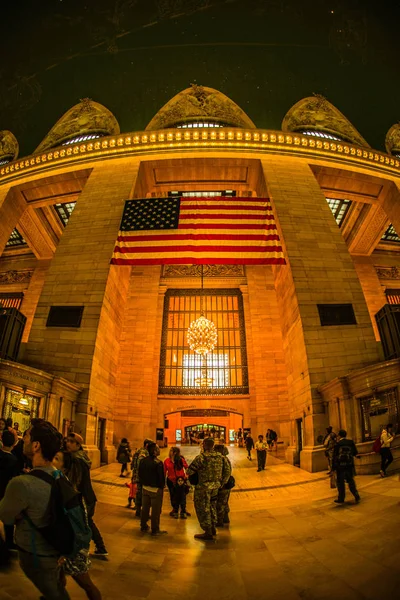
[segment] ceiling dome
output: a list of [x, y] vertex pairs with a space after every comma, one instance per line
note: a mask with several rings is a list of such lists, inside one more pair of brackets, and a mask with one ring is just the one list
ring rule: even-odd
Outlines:
[[215, 89], [192, 84], [190, 88], [185, 89], [176, 95], [163, 106], [153, 118], [145, 129], [148, 130], [154, 130], [184, 126], [195, 123], [203, 124], [203, 123], [251, 129], [255, 128], [255, 125], [239, 106], [225, 95]]
[[17, 140], [11, 132], [7, 130], [2, 130], [0, 133], [0, 165], [13, 160], [17, 158], [19, 150], [19, 145]]
[[118, 135], [120, 131], [119, 125], [115, 117], [109, 110], [99, 103], [95, 102], [88, 98], [85, 98], [66, 112], [57, 122], [50, 131], [38, 147], [35, 152], [40, 152], [73, 141], [80, 141], [80, 137], [88, 139], [92, 137], [101, 137], [107, 135]]
[[385, 143], [386, 149], [388, 153], [400, 157], [400, 122], [392, 126], [389, 130], [386, 136]]
[[366, 147], [371, 147], [346, 117], [333, 105], [321, 95], [316, 94], [313, 96], [304, 98], [298, 102], [288, 111], [283, 120], [282, 125], [282, 130], [289, 132], [302, 132], [311, 135], [326, 134], [320, 136], [346, 141], [350, 143]]

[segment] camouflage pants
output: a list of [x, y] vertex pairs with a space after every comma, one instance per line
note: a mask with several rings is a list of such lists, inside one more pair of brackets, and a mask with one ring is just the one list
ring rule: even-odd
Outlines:
[[218, 488], [210, 489], [196, 486], [194, 492], [194, 504], [197, 516], [200, 526], [204, 531], [209, 532], [216, 526], [217, 520], [217, 512], [216, 508], [217, 506]]
[[230, 494], [231, 490], [219, 489], [217, 499], [217, 522], [221, 524], [227, 518], [229, 511], [230, 513], [229, 502]]

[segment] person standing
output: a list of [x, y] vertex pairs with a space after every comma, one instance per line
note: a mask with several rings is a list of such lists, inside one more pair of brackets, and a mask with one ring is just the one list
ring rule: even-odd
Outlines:
[[325, 448], [325, 456], [327, 457], [329, 470], [328, 474], [332, 474], [332, 466], [334, 447], [336, 443], [337, 437], [333, 430], [332, 426], [328, 426], [326, 429], [326, 434], [323, 441], [323, 444]]
[[[15, 524], [15, 538], [19, 551], [19, 560], [22, 570], [40, 592], [44, 598], [51, 600], [69, 600], [70, 596], [66, 591], [57, 552], [41, 535], [36, 535], [31, 526], [28, 519], [38, 528], [45, 527], [50, 524], [50, 515], [48, 509], [52, 487], [41, 478], [27, 475], [21, 475], [14, 478], [9, 482], [4, 497], [0, 503], [0, 520], [7, 524]], [[52, 424], [42, 419], [32, 419], [30, 428], [24, 433], [24, 454], [32, 460], [33, 471], [40, 470], [47, 474], [51, 475], [55, 470], [52, 464], [54, 457], [61, 447], [62, 437]]]
[[173, 509], [169, 515], [178, 518], [178, 512], [176, 508], [176, 502], [173, 501], [174, 490], [178, 477], [186, 478], [186, 470], [188, 465], [185, 459], [181, 454], [179, 447], [172, 447], [169, 452], [169, 456], [164, 461], [164, 469], [166, 477], [167, 485], [170, 495], [171, 505]]
[[390, 422], [382, 431], [380, 440], [381, 442], [381, 447], [380, 451], [381, 459], [381, 466], [380, 473], [381, 477], [385, 477], [387, 469], [393, 461], [393, 456], [391, 450], [391, 444], [394, 439], [393, 432], [393, 426]]
[[99, 530], [93, 520], [97, 499], [92, 486], [90, 474], [91, 462], [83, 448], [83, 437], [76, 433], [69, 433], [66, 442], [66, 451], [71, 453], [78, 462], [81, 471], [79, 479], [79, 484], [78, 491], [81, 493], [86, 505], [89, 526], [92, 532], [92, 538], [95, 545], [94, 555], [105, 557], [108, 555], [103, 539]]
[[226, 524], [230, 523], [229, 513], [230, 511], [229, 503], [231, 488], [229, 485], [232, 473], [232, 468], [230, 460], [227, 457], [224, 450], [225, 447], [221, 440], [218, 444], [214, 446], [215, 451], [223, 455], [225, 459], [229, 466], [229, 475], [228, 482], [218, 490], [216, 511], [217, 513], [217, 520], [216, 527], [222, 527]]
[[141, 516], [141, 531], [145, 532], [149, 530], [148, 522], [150, 515], [151, 508], [151, 536], [158, 536], [168, 533], [164, 530], [160, 530], [160, 518], [163, 500], [163, 495], [165, 484], [164, 464], [158, 458], [160, 451], [156, 443], [152, 442], [147, 445], [148, 456], [144, 458], [140, 461], [138, 471], [139, 481], [142, 487], [143, 493]]
[[194, 503], [197, 517], [200, 525], [204, 533], [194, 535], [195, 539], [204, 540], [213, 540], [216, 534], [217, 514], [216, 508], [217, 504], [218, 490], [226, 484], [230, 476], [230, 467], [227, 458], [220, 453], [214, 450], [214, 439], [208, 438], [203, 441], [203, 451], [192, 462], [189, 466], [187, 472], [189, 476], [197, 474], [198, 478], [198, 483], [196, 483], [194, 493]]
[[254, 447], [254, 441], [250, 433], [248, 433], [245, 439], [245, 444], [248, 455], [247, 456], [248, 460], [252, 460], [251, 452]]
[[135, 516], [140, 518], [141, 514], [142, 500], [142, 488], [141, 484], [139, 480], [139, 465], [141, 460], [149, 456], [148, 449], [149, 444], [154, 443], [151, 439], [146, 438], [144, 442], [142, 447], [136, 450], [132, 458], [131, 468], [132, 470], [132, 483], [136, 483], [137, 487], [135, 501]]
[[124, 472], [127, 471], [128, 473], [128, 464], [131, 460], [131, 451], [129, 443], [127, 438], [122, 438], [119, 446], [117, 452], [117, 461], [121, 464], [121, 468], [120, 477], [124, 477]]
[[267, 448], [268, 446], [266, 441], [264, 441], [263, 435], [260, 434], [258, 437], [258, 440], [255, 445], [255, 448], [257, 452], [257, 461], [258, 467], [257, 471], [260, 472], [260, 471], [265, 470], [267, 454]]
[[[3, 446], [0, 450], [0, 500], [4, 497], [7, 486], [10, 480], [14, 477], [20, 474], [18, 467], [18, 461], [16, 457], [12, 452], [14, 446], [15, 440], [13, 433], [7, 430], [3, 432], [2, 440]], [[5, 533], [5, 538], [6, 546], [9, 550], [14, 548], [13, 536], [14, 532], [14, 525], [4, 525]]]
[[347, 438], [347, 432], [341, 429], [338, 433], [338, 441], [334, 447], [332, 468], [337, 473], [337, 479], [338, 499], [334, 501], [339, 504], [343, 504], [345, 500], [345, 482], [347, 482], [350, 490], [355, 499], [356, 503], [360, 502], [360, 497], [356, 487], [354, 477], [355, 473], [354, 462], [354, 457], [358, 455], [357, 449], [353, 440]]

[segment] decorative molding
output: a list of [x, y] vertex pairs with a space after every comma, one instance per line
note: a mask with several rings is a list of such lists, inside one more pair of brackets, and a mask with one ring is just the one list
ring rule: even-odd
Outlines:
[[17, 271], [11, 270], [9, 271], [0, 273], [0, 284], [6, 284], [25, 283], [29, 283], [33, 274], [33, 271]]
[[41, 152], [52, 148], [58, 146], [67, 140], [79, 135], [85, 135], [93, 133], [101, 133], [104, 135], [118, 135], [120, 131], [119, 125], [113, 114], [105, 107], [99, 103], [95, 102], [88, 98], [84, 98], [76, 105], [67, 111], [57, 122], [39, 145], [35, 152]]
[[191, 84], [191, 87], [187, 88], [176, 95], [163, 106], [156, 114], [146, 128], [148, 131], [173, 127], [180, 123], [199, 121], [209, 121], [221, 123], [234, 127], [253, 128], [255, 129], [255, 125], [242, 109], [226, 95], [212, 88]]
[[383, 279], [400, 279], [400, 272], [399, 268], [395, 266], [389, 267], [379, 266], [375, 266], [375, 268], [378, 278]]
[[11, 160], [15, 160], [18, 156], [19, 148], [18, 142], [14, 135], [10, 131], [6, 130], [2, 130], [0, 133], [0, 160], [6, 158]]
[[[245, 270], [244, 265], [203, 265], [203, 277], [245, 277]], [[201, 277], [202, 271], [202, 265], [163, 265], [162, 273], [162, 277]]]
[[346, 141], [368, 148], [370, 147], [366, 141], [359, 133], [348, 119], [333, 105], [325, 98], [317, 93], [313, 96], [304, 98], [295, 104], [287, 113], [282, 123], [282, 131], [294, 132], [304, 130], [320, 131], [335, 135]]
[[260, 156], [281, 151], [290, 156], [302, 156], [320, 158], [369, 168], [382, 174], [399, 175], [400, 169], [400, 158], [374, 150], [336, 141], [325, 140], [301, 134], [278, 131], [246, 129], [224, 127], [216, 129], [173, 129], [157, 131], [134, 132], [115, 137], [111, 136], [87, 142], [78, 142], [19, 159], [0, 167], [0, 181], [13, 181], [32, 173], [44, 172], [58, 166], [85, 163], [89, 160], [102, 160], [130, 156], [138, 157], [156, 152], [162, 152], [166, 155], [189, 150], [199, 151], [208, 150], [258, 152]]

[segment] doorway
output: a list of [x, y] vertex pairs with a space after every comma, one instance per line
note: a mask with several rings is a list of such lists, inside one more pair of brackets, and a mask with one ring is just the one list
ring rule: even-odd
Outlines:
[[182, 443], [183, 444], [190, 443], [190, 440], [206, 434], [216, 438], [223, 438], [227, 444], [232, 440], [232, 433], [243, 427], [243, 414], [227, 410], [212, 408], [190, 408], [184, 410], [164, 414], [164, 422], [169, 425], [164, 430], [164, 436], [168, 438], [168, 444]]
[[106, 419], [98, 417], [97, 440], [97, 446], [100, 451], [100, 461], [101, 465], [105, 465], [107, 462], [107, 458], [105, 455], [105, 450], [106, 428]]
[[294, 465], [296, 466], [300, 466], [300, 458], [301, 452], [303, 448], [303, 420], [301, 417], [300, 419], [296, 419], [296, 451], [294, 461]]

